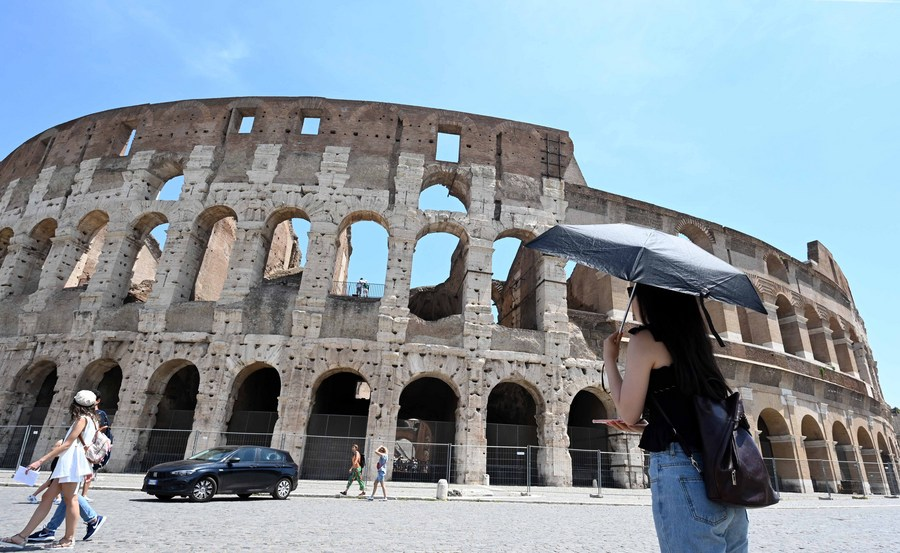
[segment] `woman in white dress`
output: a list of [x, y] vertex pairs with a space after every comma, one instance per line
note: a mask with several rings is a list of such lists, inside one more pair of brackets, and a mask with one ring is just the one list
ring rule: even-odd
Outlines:
[[93, 468], [85, 455], [85, 447], [91, 444], [98, 427], [94, 412], [96, 397], [94, 393], [88, 390], [81, 390], [76, 394], [70, 407], [72, 423], [61, 445], [57, 446], [30, 464], [27, 469], [37, 471], [45, 463], [58, 456], [59, 458], [51, 476], [51, 483], [28, 523], [22, 531], [12, 536], [0, 539], [0, 544], [7, 547], [22, 548], [27, 544], [27, 538], [46, 517], [52, 506], [53, 499], [61, 492], [66, 506], [66, 517], [65, 534], [63, 538], [50, 544], [46, 548], [72, 548], [79, 514], [77, 488], [86, 475], [91, 474]]

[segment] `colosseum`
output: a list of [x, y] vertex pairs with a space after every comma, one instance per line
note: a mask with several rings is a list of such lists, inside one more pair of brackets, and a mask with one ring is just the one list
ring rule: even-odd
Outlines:
[[[0, 396], [7, 407], [0, 416], [2, 467], [11, 467], [59, 436], [73, 389], [98, 388], [116, 431], [111, 470], [136, 472], [217, 444], [270, 445], [290, 451], [305, 478], [346, 478], [349, 445], [356, 441], [370, 454], [380, 444], [393, 445], [392, 479], [502, 484], [645, 486], [638, 436], [597, 427], [591, 420], [616, 415], [601, 378], [602, 341], [624, 317], [627, 282], [519, 246], [508, 274], [496, 275], [492, 266], [496, 241], [512, 238], [523, 244], [555, 224], [627, 222], [681, 235], [750, 274], [769, 315], [710, 301], [707, 305], [726, 346], [716, 350], [721, 366], [744, 403], [776, 484], [781, 491], [897, 495], [898, 445], [865, 328], [840, 265], [821, 242], [808, 243], [807, 260], [795, 259], [775, 247], [724, 225], [588, 187], [574, 157], [574, 143], [564, 130], [470, 114], [402, 105], [305, 97], [245, 97], [134, 106], [90, 115], [56, 126], [24, 142], [0, 163]], [[386, 244], [383, 282], [348, 282], [355, 224], [377, 223]], [[446, 280], [427, 287], [410, 285], [416, 244], [431, 234], [447, 234], [457, 243], [442, 256], [450, 268]], [[460, 202], [459, 210], [426, 208], [419, 199], [432, 186]]]

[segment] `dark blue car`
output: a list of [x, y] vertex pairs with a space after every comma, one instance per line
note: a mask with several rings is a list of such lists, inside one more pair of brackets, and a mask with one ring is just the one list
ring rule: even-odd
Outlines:
[[224, 446], [206, 450], [185, 460], [164, 463], [151, 467], [145, 476], [142, 490], [162, 500], [169, 500], [176, 496], [183, 496], [194, 502], [206, 502], [218, 493], [235, 494], [244, 500], [255, 493], [269, 493], [274, 499], [286, 499], [297, 486], [298, 476], [298, 466], [287, 452], [267, 447], [247, 446]]

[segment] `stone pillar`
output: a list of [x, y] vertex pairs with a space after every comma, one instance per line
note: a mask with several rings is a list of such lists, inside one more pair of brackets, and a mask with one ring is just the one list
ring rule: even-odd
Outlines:
[[156, 200], [156, 193], [163, 185], [162, 179], [149, 170], [155, 150], [147, 150], [133, 153], [127, 169], [122, 173], [124, 181], [123, 187], [126, 201]]
[[557, 257], [543, 256], [540, 269], [542, 274], [540, 283], [536, 291], [536, 307], [540, 317], [539, 328], [544, 332], [545, 346], [544, 354], [559, 362], [569, 356], [570, 337], [568, 329], [568, 309], [566, 295], [565, 260]]
[[265, 234], [265, 223], [261, 221], [246, 220], [237, 222], [235, 243], [230, 256], [228, 272], [222, 292], [218, 301], [219, 306], [243, 301], [252, 288], [260, 284], [263, 277], [270, 244]]
[[814, 360], [808, 330], [806, 324], [808, 319], [796, 313], [793, 315], [779, 319], [780, 328], [786, 326], [794, 325], [796, 329], [799, 339], [799, 343], [793, 347], [796, 351], [786, 351], [789, 347], [782, 333], [782, 340], [786, 352], [807, 360]]
[[333, 264], [336, 252], [335, 241], [337, 226], [329, 221], [311, 221], [309, 234], [308, 252], [317, 252], [313, 255], [308, 255], [303, 277], [298, 292], [296, 303], [296, 309], [293, 314], [292, 336], [312, 338], [317, 338], [321, 327], [321, 319], [327, 296], [331, 291]]
[[723, 340], [727, 341], [741, 343], [743, 339], [740, 329], [740, 325], [737, 307], [714, 300], [706, 300], [705, 304], [715, 327], [715, 329]]
[[755, 343], [760, 343], [763, 347], [767, 347], [780, 352], [785, 352], [785, 348], [781, 336], [779, 321], [777, 315], [777, 304], [764, 301], [764, 306], [768, 315], [763, 315], [751, 310], [747, 310], [748, 323]]
[[87, 245], [79, 235], [78, 231], [70, 227], [64, 229], [51, 239], [51, 247], [42, 268], [39, 281], [38, 288], [30, 297], [28, 303], [22, 310], [32, 312], [39, 312], [44, 310], [47, 301], [53, 294], [62, 289], [64, 285], [82, 254], [86, 251]]
[[212, 167], [214, 160], [215, 146], [196, 145], [193, 149], [184, 170], [184, 182], [180, 199], [192, 199], [201, 201], [205, 200], [209, 191], [210, 181], [215, 173]]
[[483, 351], [491, 349], [491, 335], [493, 327], [493, 318], [491, 312], [492, 271], [491, 269], [493, 250], [493, 245], [490, 241], [471, 236], [466, 254], [467, 272], [464, 283], [463, 298], [463, 346], [470, 352]]
[[638, 446], [640, 439], [639, 434], [618, 431], [610, 429], [608, 439], [610, 450], [609, 455], [604, 457], [603, 461], [607, 462], [611, 472], [612, 479], [618, 487], [629, 489], [643, 489], [649, 487], [649, 481], [646, 480], [644, 468], [644, 456], [642, 451]]
[[848, 357], [855, 362], [857, 372], [862, 380], [870, 385], [874, 383], [868, 362], [866, 348], [862, 342], [850, 344], [850, 348], [853, 354]]
[[401, 228], [393, 231], [388, 241], [388, 271], [386, 275], [384, 294], [381, 300], [379, 310], [379, 327], [376, 337], [379, 343], [401, 344], [405, 342], [407, 325], [409, 320], [409, 312], [408, 305], [409, 301], [412, 255], [415, 248], [415, 235], [413, 231]]
[[95, 272], [88, 284], [87, 290], [81, 294], [81, 311], [94, 311], [104, 308], [114, 308], [123, 304], [130, 288], [133, 267], [143, 243], [136, 230], [124, 228], [124, 223], [109, 223], [117, 226], [109, 228], [106, 234], [102, 255]]
[[487, 468], [486, 456], [487, 452], [486, 421], [488, 391], [481, 388], [484, 363], [484, 359], [467, 358], [469, 379], [461, 392], [460, 403], [457, 410], [456, 430], [453, 451], [456, 462], [455, 482], [461, 484], [483, 484]]
[[546, 412], [539, 414], [536, 418], [538, 429], [543, 436], [542, 445], [538, 452], [537, 460], [540, 474], [544, 477], [546, 486], [572, 486], [572, 464], [570, 455], [568, 451], [569, 441], [567, 430], [568, 406], [564, 404], [557, 404], [553, 412]]

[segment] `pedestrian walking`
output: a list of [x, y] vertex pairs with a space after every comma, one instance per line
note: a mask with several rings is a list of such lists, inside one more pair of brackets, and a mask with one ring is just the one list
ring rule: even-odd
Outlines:
[[[65, 503], [60, 503], [50, 520], [42, 529], [35, 532], [28, 536], [28, 543], [43, 543], [55, 541], [55, 533], [65, 520], [67, 511]], [[93, 509], [91, 505], [81, 494], [77, 496], [80, 515], [86, 526], [86, 532], [82, 541], [88, 541], [97, 533], [107, 520], [107, 516], [97, 514]]]
[[50, 451], [27, 466], [28, 471], [37, 471], [49, 459], [59, 456], [57, 464], [51, 475], [51, 483], [24, 529], [12, 536], [0, 538], [0, 544], [20, 549], [27, 544], [29, 536], [46, 517], [50, 510], [54, 497], [61, 493], [66, 507], [64, 538], [48, 545], [47, 548], [73, 548], [79, 505], [76, 488], [86, 475], [91, 474], [91, 464], [86, 458], [83, 444], [91, 443], [98, 427], [94, 414], [95, 396], [90, 390], [81, 390], [74, 397], [69, 409], [72, 423], [61, 445], [53, 447]]
[[[110, 421], [106, 412], [100, 408], [101, 398], [99, 390], [92, 390], [96, 397], [95, 407], [95, 415], [97, 419], [99, 427], [99, 431], [104, 433], [110, 440], [111, 444], [113, 439], [110, 427]], [[111, 453], [111, 448], [100, 462], [92, 465], [92, 474], [85, 478], [81, 492], [81, 496], [90, 503], [91, 499], [88, 495], [89, 490], [96, 476], [97, 471], [104, 466], [109, 460]]]
[[[52, 482], [52, 478], [48, 477], [46, 481], [39, 486], [37, 490], [27, 496], [26, 501], [32, 504], [38, 504], [41, 500], [37, 497], [48, 488]], [[51, 475], [58, 461], [58, 456], [53, 458], [50, 467]], [[58, 495], [54, 500], [54, 504], [57, 505], [60, 503], [60, 498]], [[62, 440], [57, 440], [54, 445], [55, 448], [62, 444]]]
[[380, 483], [383, 495], [383, 500], [387, 502], [387, 495], [384, 483], [384, 479], [386, 475], [386, 469], [388, 461], [387, 448], [382, 444], [376, 451], [379, 457], [376, 467], [377, 473], [373, 485], [372, 493], [368, 500], [372, 502], [379, 485]]
[[349, 472], [349, 476], [346, 487], [340, 494], [346, 496], [349, 489], [354, 481], [358, 482], [358, 484], [360, 491], [359, 496], [362, 497], [366, 496], [365, 489], [365, 485], [362, 478], [362, 469], [364, 466], [364, 458], [360, 452], [357, 444], [353, 444], [351, 448], [351, 466]]
[[678, 442], [687, 443], [691, 451], [702, 451], [700, 431], [693, 407], [693, 396], [699, 395], [717, 399], [724, 398], [730, 391], [713, 355], [709, 337], [696, 297], [643, 284], [636, 284], [628, 292], [634, 296], [634, 314], [643, 325], [631, 330], [623, 378], [617, 367], [621, 333], [616, 331], [604, 341], [604, 361], [611, 394], [620, 419], [607, 423], [620, 431], [642, 432], [639, 446], [650, 453], [649, 477], [651, 484], [652, 512], [660, 549], [664, 553], [739, 553], [748, 551], [748, 518], [745, 508], [713, 502], [708, 499], [702, 473], [702, 455], [689, 457]]

